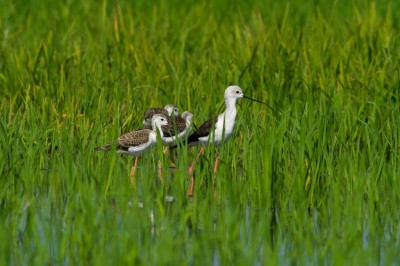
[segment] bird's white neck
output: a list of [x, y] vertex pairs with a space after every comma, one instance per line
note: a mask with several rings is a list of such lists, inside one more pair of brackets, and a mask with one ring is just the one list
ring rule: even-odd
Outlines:
[[223, 117], [223, 131], [225, 131], [225, 140], [229, 139], [233, 132], [235, 124], [236, 114], [237, 114], [236, 107], [236, 99], [230, 98], [225, 98], [225, 102], [226, 108], [224, 112], [221, 116], [222, 119]]
[[159, 132], [161, 137], [163, 137], [163, 132], [160, 125], [156, 123], [153, 123], [152, 127], [154, 132], [157, 133], [157, 129]]
[[236, 100], [238, 99], [234, 98], [225, 98], [225, 103], [226, 107], [225, 114], [227, 115], [234, 114], [232, 115], [236, 116]]
[[189, 128], [190, 127], [192, 123], [192, 119], [187, 119], [185, 120], [186, 128]]

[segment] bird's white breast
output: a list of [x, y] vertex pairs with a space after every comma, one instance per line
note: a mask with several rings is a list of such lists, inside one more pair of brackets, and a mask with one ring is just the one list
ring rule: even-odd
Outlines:
[[233, 133], [235, 124], [236, 113], [236, 109], [232, 110], [229, 111], [231, 112], [225, 112], [218, 116], [217, 122], [215, 125], [215, 132], [211, 131], [209, 135], [205, 137], [199, 138], [200, 143], [203, 145], [207, 145], [213, 143], [217, 144], [215, 145], [219, 145], [223, 142], [222, 141], [226, 142], [225, 141], [229, 140]]

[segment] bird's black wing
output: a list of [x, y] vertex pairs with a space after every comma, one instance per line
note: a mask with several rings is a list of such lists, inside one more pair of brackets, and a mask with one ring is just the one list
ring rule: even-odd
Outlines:
[[214, 117], [206, 121], [192, 134], [188, 137], [188, 143], [195, 142], [196, 142], [200, 139], [199, 138], [208, 136], [213, 128], [215, 128], [215, 123], [217, 122], [218, 118], [219, 117]]

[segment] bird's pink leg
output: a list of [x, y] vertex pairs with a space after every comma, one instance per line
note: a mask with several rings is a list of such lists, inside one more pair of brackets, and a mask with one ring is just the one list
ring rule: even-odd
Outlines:
[[217, 154], [214, 164], [214, 176], [216, 174], [219, 160], [219, 156]]
[[189, 188], [188, 195], [189, 197], [193, 197], [194, 182], [194, 178], [192, 174], [191, 177], [191, 183]]
[[204, 149], [204, 147], [201, 147], [201, 148], [198, 154], [197, 155], [196, 160], [192, 162], [191, 166], [189, 168], [189, 175], [192, 175], [195, 164], [196, 161], [198, 160], [202, 153]]
[[195, 163], [200, 157], [204, 149], [202, 146], [199, 152], [196, 157], [196, 160], [192, 162], [192, 163], [189, 168], [189, 174], [191, 178], [191, 183], [189, 189], [188, 196], [192, 197], [193, 196], [194, 182], [193, 170], [195, 165]]

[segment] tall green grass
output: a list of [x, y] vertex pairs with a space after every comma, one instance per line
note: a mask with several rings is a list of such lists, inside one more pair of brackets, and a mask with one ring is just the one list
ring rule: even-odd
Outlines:
[[[395, 1], [285, 1], [213, 1], [206, 3], [195, 1], [61, 1], [4, 1], [0, 2], [0, 183], [0, 264], [26, 265], [61, 264], [160, 264], [215, 264], [325, 264], [329, 265], [370, 264], [395, 265], [399, 263], [399, 166], [400, 82], [399, 3]], [[240, 85], [247, 95], [267, 102], [276, 112], [255, 103], [240, 100], [235, 135], [220, 150], [221, 161], [217, 174], [213, 177], [213, 163], [217, 150], [208, 147], [195, 168], [196, 184], [193, 203], [186, 196], [189, 183], [187, 168], [199, 149], [177, 148], [176, 172], [169, 169], [170, 159], [162, 155], [160, 145], [141, 159], [137, 180], [140, 186], [130, 187], [129, 176], [132, 158], [110, 153], [95, 153], [94, 148], [140, 126], [145, 108], [173, 103], [183, 110], [193, 111], [197, 125], [224, 109], [223, 91], [230, 84]], [[164, 178], [158, 178], [157, 167], [160, 159]], [[174, 202], [166, 202], [165, 196], [174, 196]]]

